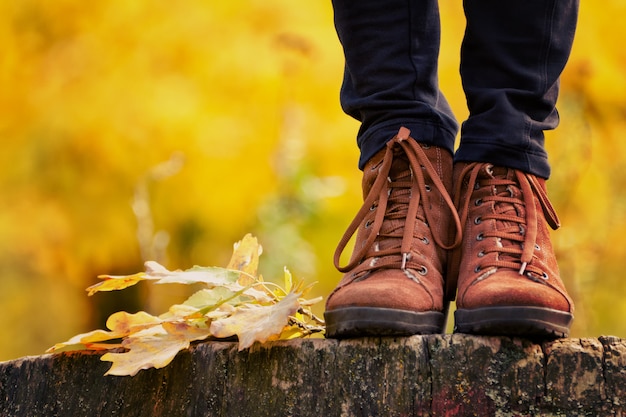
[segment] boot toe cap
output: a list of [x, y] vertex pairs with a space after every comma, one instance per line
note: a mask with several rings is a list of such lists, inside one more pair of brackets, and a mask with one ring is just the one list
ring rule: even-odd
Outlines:
[[326, 309], [331, 310], [349, 307], [365, 307], [382, 308], [412, 311], [443, 311], [443, 303], [442, 288], [428, 289], [421, 283], [416, 282], [411, 279], [401, 270], [385, 270], [373, 274], [365, 279], [351, 283], [335, 291], [328, 299]]
[[496, 272], [491, 276], [468, 287], [457, 302], [458, 308], [470, 309], [488, 307], [521, 306], [546, 308], [568, 312], [573, 310], [572, 304], [566, 295], [548, 283], [533, 281], [514, 271], [507, 270]]

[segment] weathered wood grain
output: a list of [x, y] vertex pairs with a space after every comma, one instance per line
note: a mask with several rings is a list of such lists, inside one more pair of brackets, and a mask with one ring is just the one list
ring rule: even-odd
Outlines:
[[626, 416], [626, 341], [615, 337], [601, 337], [597, 339], [566, 339], [538, 344], [528, 340], [499, 337], [476, 337], [464, 335], [435, 335], [404, 338], [371, 338], [340, 341], [317, 339], [272, 342], [239, 352], [235, 343], [225, 342], [200, 343], [181, 353], [165, 369], [142, 371], [134, 377], [103, 376], [110, 365], [94, 354], [76, 353], [28, 357], [0, 363], [0, 416], [360, 416], [533, 416]]

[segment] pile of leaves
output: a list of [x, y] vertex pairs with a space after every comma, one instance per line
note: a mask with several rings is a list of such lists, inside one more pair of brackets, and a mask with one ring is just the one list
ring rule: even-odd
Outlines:
[[163, 315], [155, 316], [142, 311], [136, 313], [118, 312], [111, 315], [106, 322], [107, 330], [96, 330], [75, 336], [50, 348], [47, 352], [59, 352], [77, 350], [88, 350], [107, 351], [100, 360], [113, 362], [106, 375], [135, 375], [140, 369], [161, 368], [169, 364], [179, 351], [188, 348], [193, 341], [237, 337], [239, 350], [250, 347], [254, 342], [301, 337], [324, 331], [324, 322], [312, 313], [310, 306], [320, 301], [321, 297], [308, 300], [303, 298], [311, 287], [300, 282], [294, 285], [290, 272], [284, 268], [284, 286], [264, 280], [257, 272], [262, 248], [254, 237], [247, 235], [235, 245], [232, 257], [227, 267], [196, 267], [183, 271], [170, 271], [155, 261], [145, 262], [146, 271], [126, 276], [103, 275], [99, 277], [104, 280], [86, 289], [90, 296], [100, 291], [110, 291], [124, 289], [146, 279], [156, 284], [202, 284], [202, 288], [181, 304], [172, 305]]

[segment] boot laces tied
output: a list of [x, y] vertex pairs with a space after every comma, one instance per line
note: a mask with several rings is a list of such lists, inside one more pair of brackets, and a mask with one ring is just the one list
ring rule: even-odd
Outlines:
[[[335, 267], [341, 272], [348, 272], [354, 269], [366, 258], [376, 239], [381, 236], [381, 228], [385, 219], [403, 219], [404, 225], [397, 228], [403, 230], [394, 230], [385, 234], [386, 237], [401, 238], [400, 246], [379, 251], [376, 244], [375, 251], [379, 257], [388, 256], [387, 262], [374, 262], [362, 269], [366, 271], [381, 268], [399, 268], [405, 271], [411, 260], [411, 249], [414, 239], [414, 232], [420, 206], [429, 186], [425, 182], [424, 170], [430, 177], [434, 186], [441, 194], [454, 219], [456, 231], [454, 241], [448, 245], [443, 241], [443, 237], [433, 234], [433, 241], [443, 249], [451, 249], [461, 243], [461, 223], [453, 203], [442, 181], [423, 150], [416, 141], [409, 137], [410, 131], [402, 127], [397, 135], [388, 142], [382, 162], [378, 168], [378, 174], [360, 209], [342, 237], [336, 249], [334, 256]], [[344, 266], [340, 266], [340, 258], [348, 242], [356, 232], [370, 210], [376, 203], [377, 211], [374, 220], [370, 225], [371, 230], [367, 239], [360, 248], [356, 248], [350, 262]], [[393, 160], [400, 150], [407, 156], [409, 172], [392, 179], [390, 175]], [[431, 210], [423, 209], [426, 224], [431, 224]], [[408, 197], [399, 190], [410, 189]], [[390, 200], [401, 204], [389, 204]], [[425, 267], [421, 266], [421, 270], [425, 272]]]
[[[537, 198], [547, 221], [552, 228], [556, 230], [560, 225], [558, 217], [546, 194], [544, 188], [540, 186], [535, 176], [514, 169], [515, 180], [495, 177], [478, 181], [478, 174], [484, 166], [489, 173], [493, 167], [489, 164], [473, 163], [465, 167], [461, 174], [460, 179], [468, 177], [467, 190], [476, 190], [483, 187], [505, 188], [509, 193], [508, 197], [505, 193], [496, 193], [474, 202], [477, 206], [488, 201], [493, 201], [496, 208], [495, 213], [482, 215], [481, 220], [494, 219], [497, 223], [511, 225], [506, 227], [500, 227], [493, 231], [483, 233], [481, 238], [492, 237], [501, 240], [518, 243], [518, 245], [495, 245], [490, 251], [509, 255], [506, 260], [497, 260], [481, 267], [503, 267], [517, 270], [520, 275], [526, 275], [532, 278], [529, 273], [534, 274], [540, 277], [545, 277], [545, 273], [532, 264], [538, 232], [538, 214], [534, 199]], [[471, 198], [466, 198], [460, 211], [461, 224], [467, 223], [470, 202], [475, 200]], [[456, 183], [455, 198], [455, 206], [459, 208], [460, 190], [463, 180]], [[523, 205], [525, 216], [520, 216], [515, 213], [514, 205]], [[515, 196], [510, 187], [520, 186], [521, 196]], [[517, 258], [515, 262], [510, 257]]]

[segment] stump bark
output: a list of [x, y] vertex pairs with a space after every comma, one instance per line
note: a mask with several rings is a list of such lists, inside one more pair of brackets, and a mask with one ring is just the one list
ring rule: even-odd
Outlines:
[[0, 364], [0, 415], [5, 416], [368, 416], [578, 416], [620, 416], [626, 413], [626, 341], [615, 337], [601, 337], [597, 339], [565, 339], [538, 344], [528, 340], [499, 337], [476, 337], [464, 335], [435, 335], [404, 338], [370, 338], [341, 341], [318, 339], [283, 341], [256, 345], [239, 353], [234, 342], [202, 342], [181, 353], [166, 368], [142, 371], [134, 377], [102, 376], [111, 364], [100, 361], [100, 355], [81, 352], [22, 358]]

